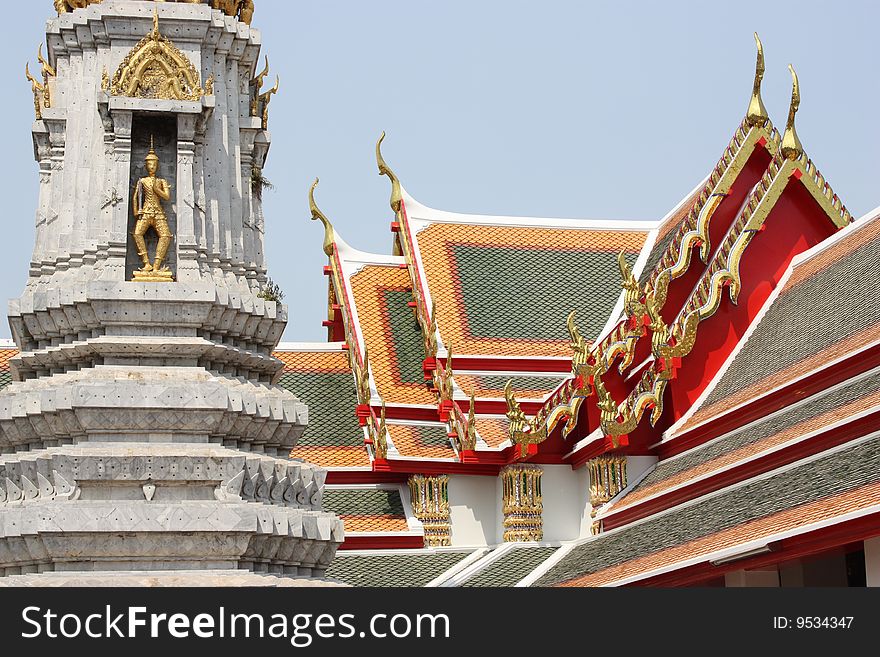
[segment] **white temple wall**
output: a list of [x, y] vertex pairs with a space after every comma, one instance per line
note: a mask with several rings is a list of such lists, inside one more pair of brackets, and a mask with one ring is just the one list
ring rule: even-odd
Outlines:
[[569, 465], [542, 465], [543, 473], [542, 479], [544, 540], [548, 542], [574, 540], [580, 536], [585, 514], [589, 520], [589, 479], [586, 467], [573, 472]]
[[869, 587], [880, 587], [880, 537], [877, 537], [864, 541], [865, 564], [866, 574], [866, 585]]
[[492, 545], [500, 542], [501, 533], [500, 516], [500, 486], [498, 477], [480, 476], [450, 475], [448, 489], [452, 530], [452, 546], [457, 547], [468, 547]]

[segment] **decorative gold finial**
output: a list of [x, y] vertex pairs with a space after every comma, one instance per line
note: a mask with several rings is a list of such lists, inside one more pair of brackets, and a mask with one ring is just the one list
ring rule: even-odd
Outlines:
[[461, 442], [461, 446], [463, 450], [474, 451], [476, 448], [477, 437], [476, 436], [476, 418], [475, 407], [476, 409], [475, 395], [471, 393], [470, 404], [467, 421], [466, 437]]
[[251, 80], [250, 84], [251, 92], [251, 103], [250, 112], [251, 116], [256, 117], [260, 116], [260, 97], [264, 83], [265, 78], [268, 76], [270, 70], [268, 56], [266, 56], [264, 70]]
[[383, 131], [381, 136], [377, 143], [376, 150], [376, 154], [377, 162], [380, 174], [386, 176], [391, 180], [392, 186], [392, 192], [390, 204], [392, 209], [396, 214], [400, 212], [402, 203], [402, 194], [400, 182], [398, 178], [385, 161], [382, 154], [381, 149], [382, 144], [387, 134]]
[[769, 116], [762, 99], [761, 94], [761, 85], [765, 71], [765, 62], [764, 58], [763, 47], [757, 32], [754, 35], [757, 47], [757, 58], [756, 71], [752, 96], [748, 107], [747, 118], [748, 123], [753, 126], [762, 126], [769, 120]]
[[159, 162], [159, 158], [154, 148], [154, 137], [155, 136], [151, 135], [150, 142], [150, 148], [148, 153], [145, 159], [146, 162], [152, 161]]
[[309, 201], [312, 220], [317, 220], [321, 221], [325, 229], [325, 237], [323, 247], [325, 254], [332, 257], [334, 252], [335, 236], [335, 232], [331, 223], [324, 213], [319, 209], [315, 201], [314, 193], [319, 183], [319, 179], [317, 177], [309, 192]]
[[796, 131], [795, 122], [796, 115], [799, 109], [801, 99], [800, 94], [798, 77], [792, 65], [788, 65], [792, 76], [793, 84], [792, 98], [785, 132], [782, 141], [781, 148], [781, 152], [784, 157], [790, 160], [795, 160], [803, 154], [803, 148]]
[[37, 121], [42, 120], [42, 103], [45, 87], [33, 77], [29, 70], [29, 64], [26, 63], [25, 71], [27, 80], [31, 83], [34, 97], [35, 115]]
[[387, 433], [386, 414], [386, 405], [383, 400], [379, 425], [375, 442], [374, 441], [375, 458], [381, 460], [386, 460], [388, 453]]

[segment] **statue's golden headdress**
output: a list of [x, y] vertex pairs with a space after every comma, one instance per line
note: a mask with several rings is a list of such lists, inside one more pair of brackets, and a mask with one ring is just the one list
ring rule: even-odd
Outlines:
[[154, 149], [154, 139], [152, 135], [151, 138], [150, 149], [145, 159], [146, 163], [151, 161], [159, 163], [159, 158]]

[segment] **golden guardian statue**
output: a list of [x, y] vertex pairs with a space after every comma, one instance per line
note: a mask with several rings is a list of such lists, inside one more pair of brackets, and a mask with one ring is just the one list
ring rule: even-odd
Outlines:
[[[151, 138], [151, 148], [145, 159], [147, 172], [147, 176], [139, 180], [135, 188], [132, 206], [134, 215], [137, 220], [133, 235], [139, 256], [143, 262], [143, 268], [134, 273], [134, 280], [144, 282], [170, 282], [174, 280], [170, 267], [164, 265], [173, 237], [162, 203], [171, 200], [170, 184], [164, 179], [157, 177], [160, 162]], [[151, 263], [144, 236], [152, 229], [157, 233], [159, 238], [154, 261]]]

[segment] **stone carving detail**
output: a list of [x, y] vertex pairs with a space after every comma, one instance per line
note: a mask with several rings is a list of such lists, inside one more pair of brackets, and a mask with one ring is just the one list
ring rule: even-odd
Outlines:
[[9, 505], [33, 501], [47, 501], [51, 500], [72, 501], [78, 500], [81, 492], [76, 482], [70, 483], [56, 471], [51, 472], [51, 480], [41, 473], [27, 475], [8, 468], [6, 464], [0, 464], [0, 505]]

